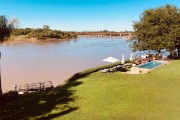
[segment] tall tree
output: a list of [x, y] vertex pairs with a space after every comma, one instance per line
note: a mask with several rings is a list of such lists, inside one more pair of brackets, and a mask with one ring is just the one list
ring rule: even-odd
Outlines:
[[47, 25], [43, 25], [43, 29], [45, 30], [49, 30], [50, 27]]
[[[15, 24], [17, 23], [17, 20], [13, 19], [13, 20], [9, 22], [7, 18], [4, 16], [0, 16], [0, 41], [2, 42], [7, 38], [9, 37]], [[2, 92], [1, 79], [1, 73], [0, 75], [0, 98], [2, 96]]]
[[158, 52], [160, 52], [161, 49], [165, 49], [171, 53], [173, 56], [174, 51], [178, 49], [179, 49], [179, 52], [178, 53], [180, 58], [180, 42], [179, 38], [180, 30], [180, 9], [174, 6], [168, 5], [154, 9], [145, 10], [142, 14], [139, 21], [134, 22], [134, 26], [133, 24], [135, 36], [132, 37], [130, 46], [132, 47], [134, 51], [141, 50], [139, 51], [148, 50], [154, 50]]
[[0, 40], [2, 43], [5, 39], [5, 38], [9, 37], [12, 30], [12, 27], [8, 22], [7, 18], [4, 16], [0, 16]]

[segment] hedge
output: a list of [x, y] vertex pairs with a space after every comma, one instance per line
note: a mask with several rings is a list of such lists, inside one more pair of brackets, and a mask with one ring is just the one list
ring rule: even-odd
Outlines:
[[67, 82], [75, 80], [79, 78], [81, 78], [87, 75], [98, 71], [106, 68], [111, 68], [118, 65], [122, 65], [121, 62], [117, 62], [115, 63], [106, 65], [100, 66], [93, 68], [88, 69], [81, 72], [76, 73], [73, 75], [68, 79], [65, 81]]

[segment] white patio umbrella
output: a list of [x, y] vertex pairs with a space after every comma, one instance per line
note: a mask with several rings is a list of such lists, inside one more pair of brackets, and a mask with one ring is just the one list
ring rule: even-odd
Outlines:
[[122, 55], [122, 58], [121, 63], [124, 64], [124, 55]]
[[120, 61], [120, 60], [113, 57], [109, 57], [103, 60], [102, 61], [114, 63]]
[[130, 60], [131, 62], [133, 59], [133, 55], [131, 51]]

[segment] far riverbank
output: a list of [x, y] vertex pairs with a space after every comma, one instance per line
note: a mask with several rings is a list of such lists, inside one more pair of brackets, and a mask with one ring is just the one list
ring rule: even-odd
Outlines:
[[5, 43], [12, 42], [10, 43], [15, 42], [19, 42], [23, 41], [28, 42], [32, 42], [45, 41], [53, 40], [56, 41], [65, 41], [73, 38], [61, 38], [63, 39], [57, 38], [45, 38], [41, 39], [34, 37], [32, 37], [30, 38], [25, 35], [21, 35], [19, 36], [12, 36], [5, 41]]

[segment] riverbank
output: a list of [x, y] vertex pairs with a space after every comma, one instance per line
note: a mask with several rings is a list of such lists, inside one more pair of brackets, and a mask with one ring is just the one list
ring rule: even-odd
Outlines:
[[17, 36], [12, 36], [5, 41], [6, 42], [16, 42], [20, 41], [35, 42], [44, 40], [48, 40], [61, 41], [65, 41], [71, 39], [84, 38], [88, 38], [86, 39], [91, 38], [119, 38], [126, 39], [130, 39], [130, 37], [126, 36], [120, 36], [122, 37], [118, 36], [105, 36], [101, 37], [93, 36], [84, 36], [82, 35], [81, 37], [81, 35], [74, 38], [60, 38], [62, 39], [56, 38], [49, 38], [49, 37], [41, 39], [40, 38], [32, 37], [29, 38], [27, 35], [21, 35]]
[[115, 38], [114, 39], [110, 38], [76, 38], [78, 39], [58, 40], [39, 40], [36, 42], [16, 41], [7, 41], [1, 44], [1, 50], [2, 56], [1, 60], [2, 74], [2, 84], [3, 92], [9, 91], [14, 89], [14, 85], [18, 85], [17, 86], [25, 84], [32, 83], [48, 81], [52, 81], [53, 85], [56, 86], [64, 83], [64, 81], [74, 74], [81, 71], [91, 68], [108, 64], [107, 62], [103, 62], [102, 60], [110, 56], [114, 57], [120, 60], [123, 53], [126, 59], [129, 59], [130, 53], [131, 53], [127, 39]]
[[11, 45], [17, 44], [21, 44], [25, 42], [28, 43], [36, 43], [41, 42], [42, 43], [43, 42], [45, 44], [51, 43], [51, 41], [56, 42], [64, 42], [69, 41], [74, 38], [69, 39], [71, 38], [65, 38], [61, 39], [55, 38], [47, 38], [41, 39], [33, 37], [31, 38], [26, 37], [28, 36], [22, 35], [20, 36], [12, 36], [3, 42], [3, 44], [8, 45], [13, 44]]
[[153, 119], [157, 120], [158, 119], [168, 120], [170, 119], [177, 120], [180, 118], [179, 114], [180, 112], [179, 107], [180, 109], [180, 95], [178, 94], [180, 89], [180, 82], [179, 84], [180, 73], [176, 71], [180, 70], [180, 61], [176, 60], [149, 73], [139, 75], [123, 74], [120, 72], [110, 74], [106, 74], [98, 72], [92, 74], [76, 80], [70, 81], [67, 84], [56, 87], [54, 90], [47, 92], [43, 92], [20, 96], [18, 99], [5, 106], [0, 107], [1, 113], [0, 119], [14, 119], [12, 118], [20, 119], [58, 119], [62, 120], [77, 119], [104, 119], [108, 120], [115, 119], [124, 119], [128, 120], [135, 119], [141, 119], [146, 120]]
[[6, 40], [9, 41], [16, 41], [14, 42], [19, 41], [24, 41], [35, 42], [41, 40], [67, 40], [71, 38], [65, 38], [59, 39], [61, 38], [51, 38], [47, 37], [42, 39], [34, 37], [29, 37], [26, 35], [21, 35], [19, 36], [12, 36], [8, 39]]

